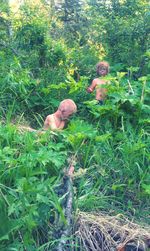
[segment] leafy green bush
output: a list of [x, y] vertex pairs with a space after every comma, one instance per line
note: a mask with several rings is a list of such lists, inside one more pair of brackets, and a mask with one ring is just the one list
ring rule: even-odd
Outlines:
[[[66, 39], [60, 31], [63, 24], [55, 14], [55, 8], [51, 9], [48, 5], [42, 5], [44, 9], [32, 8], [29, 3], [21, 7], [22, 11], [19, 16], [11, 18], [12, 23], [6, 22], [8, 16], [0, 19], [1, 23], [0, 43], [3, 42], [0, 53], [0, 81], [1, 85], [0, 98], [0, 112], [1, 116], [0, 137], [0, 250], [54, 250], [59, 240], [59, 232], [61, 227], [66, 225], [66, 219], [62, 207], [62, 203], [66, 195], [65, 190], [61, 191], [63, 182], [64, 168], [68, 167], [68, 162], [71, 158], [75, 159], [74, 165], [75, 169], [73, 181], [74, 189], [74, 202], [73, 209], [75, 213], [80, 209], [86, 211], [96, 211], [103, 210], [113, 214], [117, 212], [148, 221], [150, 203], [149, 198], [150, 193], [149, 158], [149, 127], [150, 123], [149, 96], [150, 92], [149, 85], [149, 53], [146, 39], [142, 47], [142, 41], [147, 33], [148, 28], [147, 19], [147, 2], [135, 1], [128, 9], [129, 1], [119, 2], [110, 1], [110, 6], [103, 3], [88, 4], [84, 7], [87, 12], [88, 33], [84, 37], [83, 26], [79, 31], [75, 30], [79, 37], [72, 44], [68, 44], [69, 38], [72, 39], [73, 34], [67, 34]], [[79, 109], [69, 123], [67, 128], [61, 132], [47, 132], [41, 135], [34, 133], [18, 133], [17, 124], [30, 122], [30, 126], [42, 127], [45, 116], [54, 112], [61, 101], [66, 98], [72, 98]], [[105, 58], [109, 58], [108, 62], [112, 62], [110, 74], [107, 78], [109, 84], [104, 86], [107, 90], [107, 97], [103, 106], [96, 105], [95, 93], [90, 94], [86, 92], [86, 88], [95, 76], [95, 66], [98, 61]], [[12, 25], [13, 34], [8, 34], [9, 29]], [[55, 32], [54, 22], [59, 29]], [[45, 6], [48, 10], [45, 15]], [[8, 25], [4, 26], [3, 20]], [[144, 65], [140, 65], [144, 59]], [[138, 78], [138, 74], [143, 76]]]

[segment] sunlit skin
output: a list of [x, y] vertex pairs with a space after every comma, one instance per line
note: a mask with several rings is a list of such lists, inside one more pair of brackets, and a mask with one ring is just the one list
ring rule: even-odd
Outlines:
[[45, 120], [44, 125], [42, 130], [37, 130], [32, 128], [28, 126], [21, 126], [21, 125], [17, 127], [20, 131], [24, 131], [35, 132], [39, 134], [39, 135], [44, 133], [46, 132], [44, 131], [49, 129], [53, 131], [57, 130], [61, 130], [65, 128], [68, 121], [71, 115], [77, 111], [77, 107], [73, 100], [69, 99], [64, 99], [60, 104], [56, 112], [47, 116]]
[[47, 116], [44, 123], [44, 130], [50, 129], [53, 130], [59, 130], [64, 129], [70, 116], [77, 111], [77, 109], [76, 105], [73, 100], [69, 99], [65, 99], [67, 100], [63, 100], [60, 104], [57, 111], [53, 114]]
[[[107, 91], [106, 88], [102, 88], [102, 85], [104, 85], [108, 82], [107, 81], [103, 79], [95, 78], [92, 82], [92, 84], [87, 88], [87, 92], [92, 93], [95, 89], [96, 91], [96, 100], [101, 101], [103, 101], [105, 99]], [[108, 74], [109, 70], [109, 65], [108, 63], [103, 61], [104, 62], [99, 62], [97, 65], [97, 73], [100, 77], [104, 77]]]

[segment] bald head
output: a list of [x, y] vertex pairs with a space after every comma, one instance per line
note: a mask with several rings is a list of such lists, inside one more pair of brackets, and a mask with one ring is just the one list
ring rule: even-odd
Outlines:
[[58, 110], [60, 113], [61, 119], [63, 120], [67, 120], [69, 117], [70, 116], [77, 111], [77, 107], [73, 100], [69, 99], [64, 99], [66, 100], [63, 100], [60, 104], [58, 108]]
[[59, 106], [58, 109], [61, 110], [62, 110], [62, 109], [66, 111], [69, 111], [73, 113], [77, 112], [77, 107], [73, 100], [69, 99], [66, 99], [62, 101], [62, 103], [61, 101]]

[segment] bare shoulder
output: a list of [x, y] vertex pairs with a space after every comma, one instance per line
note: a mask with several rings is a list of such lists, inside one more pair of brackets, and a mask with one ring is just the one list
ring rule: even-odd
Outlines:
[[53, 119], [52, 118], [52, 115], [47, 115], [46, 119], [49, 120]]
[[45, 128], [46, 127], [51, 123], [54, 121], [52, 121], [53, 117], [52, 119], [53, 116], [52, 115], [48, 115], [45, 120], [44, 123]]
[[96, 82], [100, 80], [99, 78], [94, 78], [92, 82]]
[[99, 79], [100, 78], [96, 78], [91, 82], [96, 85], [103, 84], [105, 83], [105, 80]]
[[94, 80], [93, 78], [92, 85], [97, 85], [99, 83], [100, 79], [96, 78]]

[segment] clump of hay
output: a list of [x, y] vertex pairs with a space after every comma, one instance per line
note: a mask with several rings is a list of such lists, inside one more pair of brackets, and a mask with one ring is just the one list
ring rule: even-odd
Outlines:
[[[77, 229], [75, 235], [78, 240], [79, 246], [83, 248], [79, 250], [92, 251], [112, 251], [116, 250], [120, 251], [125, 250], [147, 250], [148, 243], [150, 240], [150, 228], [147, 226], [141, 226], [130, 221], [122, 215], [120, 213], [116, 216], [110, 216], [102, 213], [98, 214], [92, 214], [83, 212], [79, 212], [77, 223]], [[130, 249], [123, 248], [128, 246], [132, 247]]]

